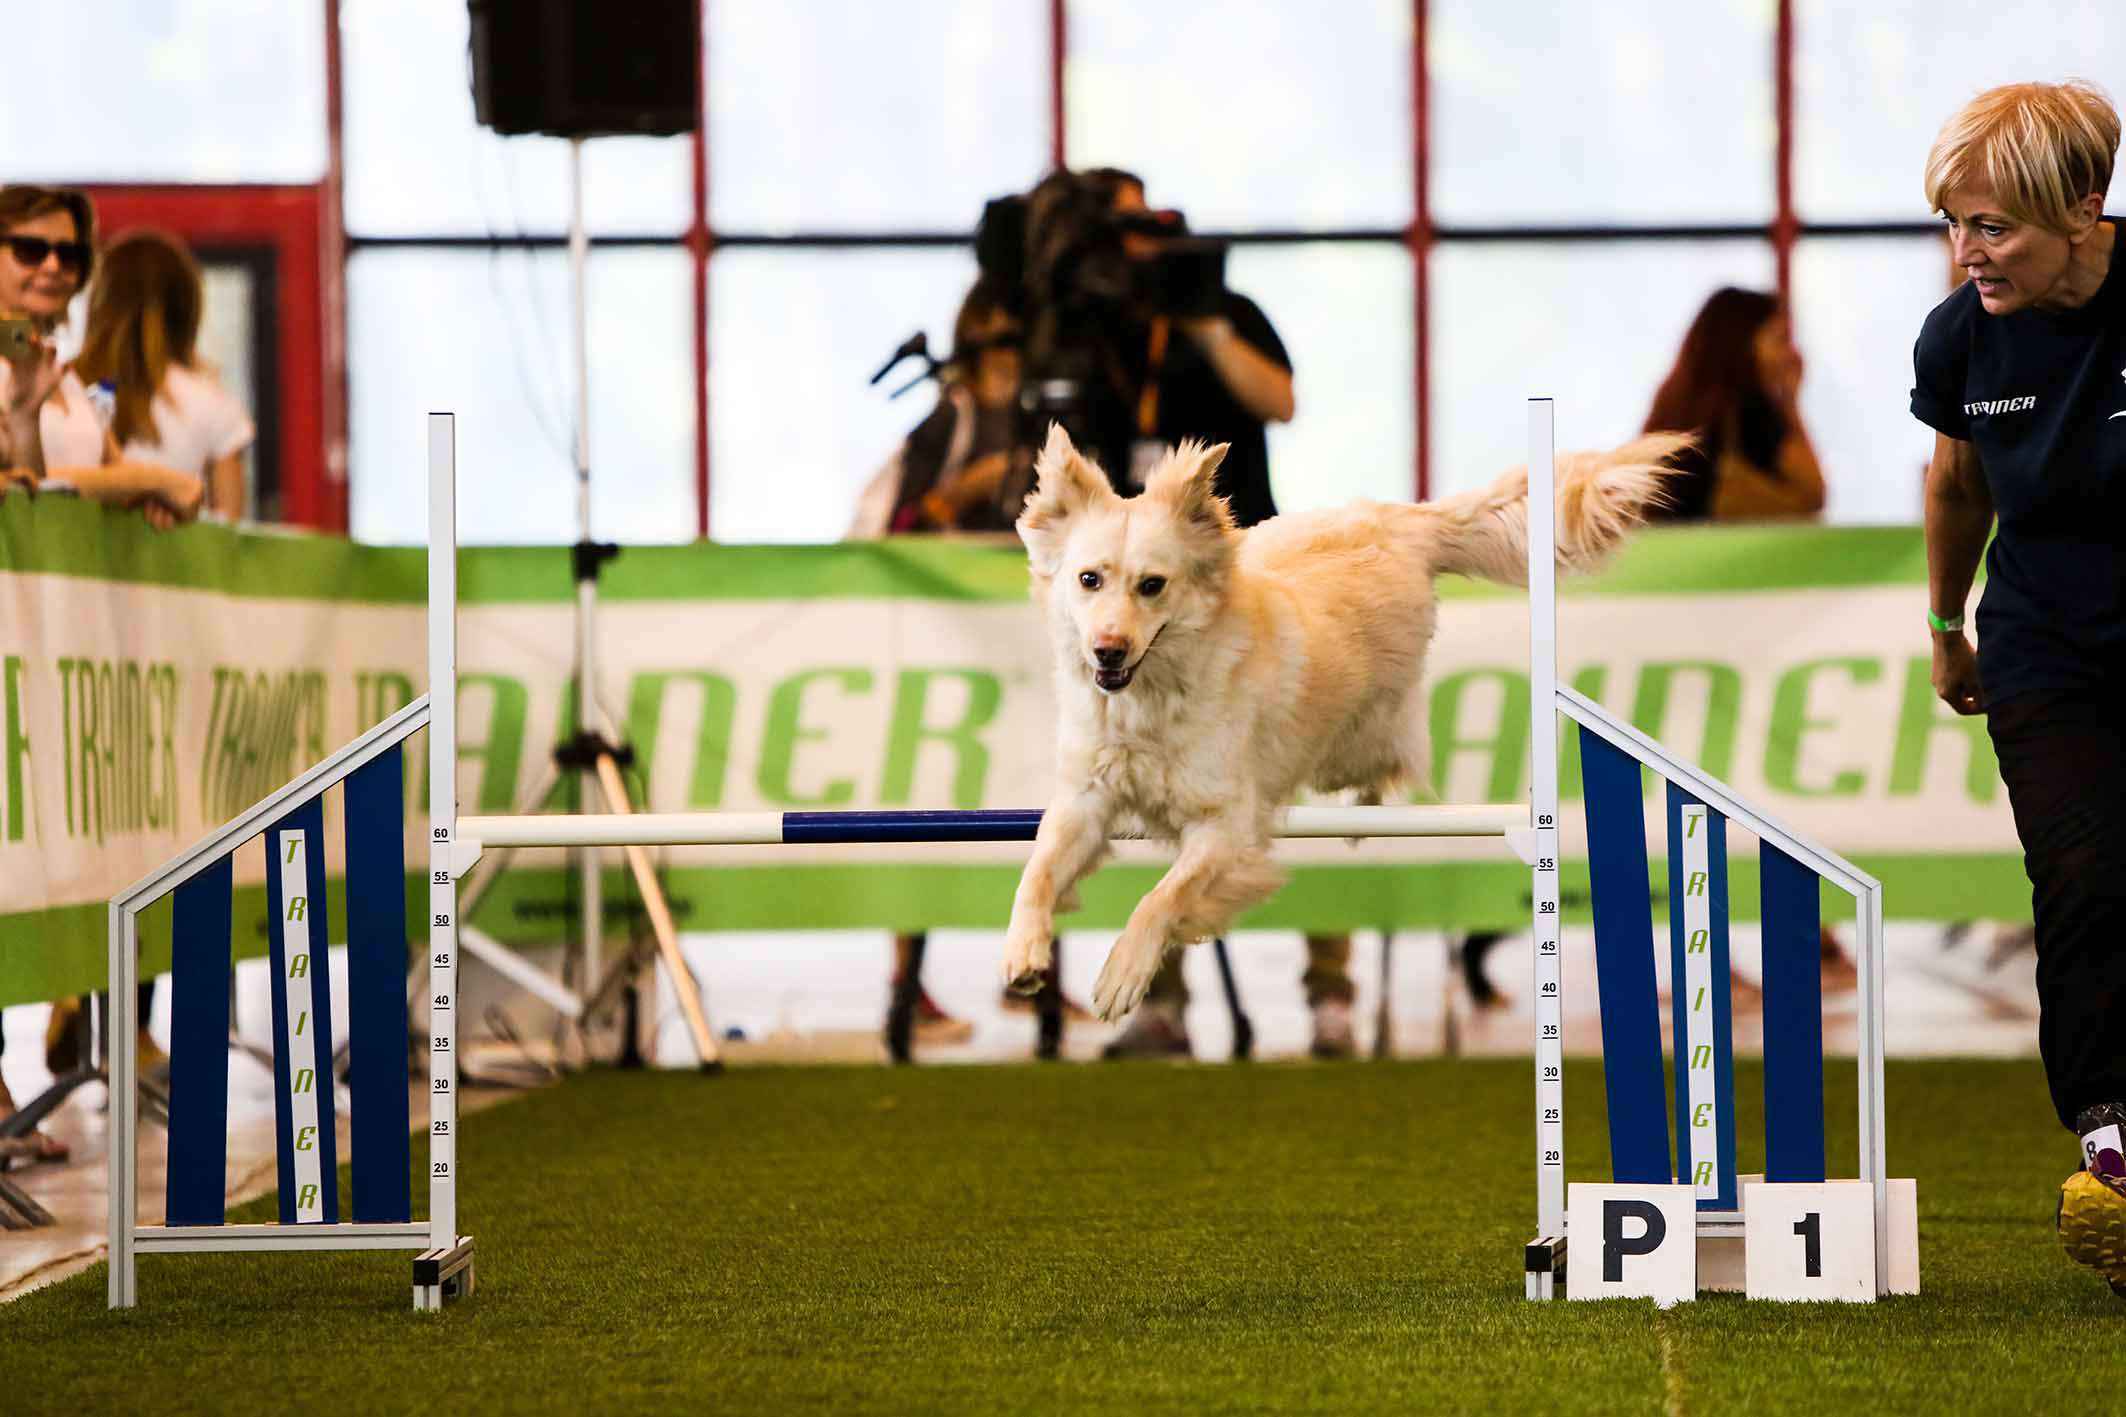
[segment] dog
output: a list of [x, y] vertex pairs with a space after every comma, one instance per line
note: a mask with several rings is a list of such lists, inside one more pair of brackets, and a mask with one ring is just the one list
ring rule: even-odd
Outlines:
[[[1055, 914], [1077, 908], [1077, 885], [1108, 855], [1110, 835], [1148, 836], [1178, 843], [1172, 868], [1138, 904], [1104, 963], [1091, 999], [1096, 1015], [1112, 1022], [1137, 1007], [1167, 952], [1222, 933], [1241, 912], [1274, 894], [1284, 880], [1270, 853], [1274, 817], [1303, 787], [1377, 802], [1399, 785], [1427, 781], [1420, 682], [1437, 615], [1433, 578], [1451, 572], [1525, 585], [1527, 549], [1526, 470], [1512, 470], [1488, 488], [1418, 505], [1358, 502], [1338, 510], [1281, 516], [1241, 532], [1212, 483], [1227, 446], [1181, 442], [1152, 471], [1140, 496], [1124, 499], [1056, 424], [1036, 460], [1037, 485], [1015, 524], [1029, 556], [1033, 599], [1051, 638], [1059, 718], [1056, 783], [1014, 898], [1002, 967], [1009, 989], [1033, 992], [1051, 964]], [[1570, 454], [1559, 461], [1556, 526], [1560, 567], [1582, 571], [1599, 561], [1660, 501], [1667, 460], [1692, 444], [1689, 435], [1655, 434], [1608, 452]]]

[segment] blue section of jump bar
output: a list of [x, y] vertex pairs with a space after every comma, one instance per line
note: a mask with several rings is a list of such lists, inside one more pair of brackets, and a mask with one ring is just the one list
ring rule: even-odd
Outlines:
[[1581, 728], [1582, 764], [1605, 1081], [1614, 1183], [1623, 1184], [1672, 1184], [1661, 1033], [1659, 1021], [1640, 763], [1588, 730]]
[[[1666, 785], [1672, 997], [1672, 1041], [1678, 1181], [1695, 1184], [1692, 1140], [1701, 1105], [1711, 1102], [1717, 1196], [1699, 1198], [1700, 1210], [1732, 1211], [1739, 1207], [1736, 1157], [1729, 936], [1729, 891], [1725, 817], [1708, 807], [1705, 814], [1706, 876], [1702, 881], [1692, 879], [1685, 865], [1684, 807], [1705, 805], [1672, 782]], [[1686, 895], [1703, 894], [1708, 906], [1705, 939], [1694, 939], [1686, 928]], [[1702, 1065], [1689, 1041], [1692, 1017], [1710, 1018], [1711, 1054]], [[1690, 953], [1706, 954], [1709, 980], [1701, 992], [1686, 990]], [[1694, 1081], [1711, 1083], [1711, 1098], [1692, 1086]]]
[[1042, 813], [1038, 810], [996, 810], [865, 812], [795, 812], [782, 814], [782, 838], [785, 843], [859, 843], [1029, 841], [1035, 839]]

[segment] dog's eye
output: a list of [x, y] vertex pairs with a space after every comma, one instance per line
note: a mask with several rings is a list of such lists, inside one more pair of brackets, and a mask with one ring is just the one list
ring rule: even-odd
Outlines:
[[1093, 571], [1082, 571], [1078, 578], [1081, 587], [1089, 591], [1095, 591], [1099, 589], [1102, 583], [1100, 575]]
[[1162, 592], [1166, 584], [1166, 578], [1159, 576], [1149, 576], [1140, 581], [1138, 588], [1140, 594], [1147, 598], [1155, 597]]

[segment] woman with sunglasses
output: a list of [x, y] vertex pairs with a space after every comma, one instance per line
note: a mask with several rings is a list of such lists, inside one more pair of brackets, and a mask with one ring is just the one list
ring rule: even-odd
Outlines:
[[[163, 527], [196, 515], [205, 491], [201, 480], [172, 469], [125, 461], [74, 371], [60, 365], [51, 338], [93, 267], [94, 211], [85, 192], [20, 184], [0, 188], [0, 333], [0, 408], [0, 490], [19, 482], [32, 487], [62, 483], [95, 500], [121, 506], [141, 506], [151, 523]], [[27, 321], [28, 338], [11, 337]]]

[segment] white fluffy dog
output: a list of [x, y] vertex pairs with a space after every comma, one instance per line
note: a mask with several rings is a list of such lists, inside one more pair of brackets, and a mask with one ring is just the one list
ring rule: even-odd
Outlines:
[[[1137, 906], [1102, 968], [1091, 1003], [1109, 1021], [1137, 1007], [1167, 951], [1216, 935], [1283, 882], [1270, 850], [1274, 814], [1304, 787], [1376, 800], [1399, 783], [1424, 781], [1420, 679], [1438, 613], [1431, 581], [1445, 571], [1526, 583], [1526, 472], [1515, 469], [1489, 488], [1426, 504], [1355, 503], [1343, 509], [1279, 517], [1241, 532], [1211, 487], [1225, 448], [1185, 442], [1164, 457], [1139, 497], [1124, 499], [1056, 426], [1037, 460], [1038, 485], [1016, 525], [1029, 553], [1033, 597], [1052, 635], [1060, 716], [1056, 786], [1016, 893], [1005, 949], [1004, 978], [1013, 989], [1032, 991], [1049, 965], [1055, 913], [1076, 908], [1076, 886], [1106, 855], [1111, 833], [1177, 841], [1174, 865]], [[1660, 495], [1665, 459], [1690, 443], [1684, 435], [1650, 435], [1611, 452], [1573, 454], [1559, 460], [1557, 523], [1560, 566], [1583, 570], [1616, 544]]]

